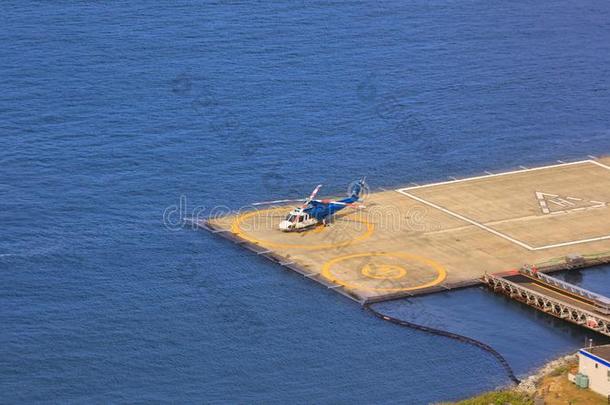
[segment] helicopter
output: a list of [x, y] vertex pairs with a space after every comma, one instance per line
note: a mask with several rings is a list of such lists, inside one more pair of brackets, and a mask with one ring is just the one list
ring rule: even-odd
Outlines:
[[303, 201], [302, 205], [291, 210], [278, 225], [279, 230], [283, 232], [298, 232], [313, 228], [317, 225], [322, 224], [326, 226], [330, 223], [334, 214], [347, 207], [360, 208], [365, 207], [357, 202], [366, 186], [364, 177], [351, 185], [349, 192], [349, 197], [341, 200], [336, 201], [328, 199], [315, 199], [315, 198], [323, 184], [320, 184], [315, 188], [308, 198], [296, 200], [280, 200], [256, 203], [252, 205], [263, 205], [278, 204], [297, 201]]

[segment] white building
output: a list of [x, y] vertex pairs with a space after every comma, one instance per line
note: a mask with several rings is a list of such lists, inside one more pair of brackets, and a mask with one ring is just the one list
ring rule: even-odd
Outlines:
[[589, 379], [589, 388], [605, 397], [610, 397], [610, 345], [606, 345], [602, 346], [592, 347], [579, 350], [578, 354], [579, 360], [579, 373], [586, 375]]

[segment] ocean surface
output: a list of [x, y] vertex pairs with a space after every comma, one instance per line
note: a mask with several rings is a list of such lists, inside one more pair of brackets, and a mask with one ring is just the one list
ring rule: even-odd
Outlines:
[[[267, 2], [215, 1], [102, 2], [5, 0], [0, 15], [0, 373], [0, 403], [384, 403], [417, 404], [463, 398], [510, 382], [492, 356], [472, 346], [384, 323], [341, 296], [209, 234], [182, 226], [178, 218], [195, 213], [203, 215], [275, 198], [302, 198], [320, 181], [325, 195], [343, 194], [347, 183], [365, 174], [372, 188], [397, 186], [556, 162], [610, 153], [610, 3], [595, 1], [287, 1]], [[443, 327], [482, 340], [500, 350], [521, 377], [556, 356], [576, 350], [590, 334], [476, 287], [462, 291], [382, 304], [377, 308], [393, 315]], [[610, 266], [568, 274], [576, 283], [610, 294]], [[169, 226], [163, 215], [173, 213]]]

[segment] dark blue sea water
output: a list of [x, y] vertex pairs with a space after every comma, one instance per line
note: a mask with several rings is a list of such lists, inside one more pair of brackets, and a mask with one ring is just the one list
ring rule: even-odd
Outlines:
[[[302, 197], [321, 181], [327, 194], [339, 194], [352, 179], [365, 174], [373, 187], [387, 187], [554, 162], [610, 153], [610, 4], [596, 1], [435, 1], [158, 2], [6, 1], [0, 18], [0, 402], [105, 403], [113, 402], [298, 403], [421, 403], [462, 398], [509, 382], [502, 368], [488, 354], [468, 345], [383, 323], [343, 297], [208, 234], [188, 229], [170, 230], [163, 225], [163, 211], [186, 197], [188, 214], [197, 206], [206, 214], [219, 204], [235, 209], [252, 202], [280, 197]], [[498, 348], [521, 375], [581, 345], [588, 333], [478, 289], [380, 305], [385, 312], [443, 326], [481, 339]], [[610, 268], [583, 271], [581, 283], [608, 292]]]

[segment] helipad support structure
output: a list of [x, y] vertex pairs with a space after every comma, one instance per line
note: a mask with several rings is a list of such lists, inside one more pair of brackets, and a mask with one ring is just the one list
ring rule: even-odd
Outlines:
[[575, 254], [585, 258], [579, 265], [591, 265], [606, 261], [610, 253], [610, 157], [539, 167], [372, 193], [365, 197], [366, 208], [362, 210], [342, 211], [332, 225], [300, 233], [283, 233], [276, 227], [290, 207], [284, 206], [244, 212], [196, 222], [200, 226], [227, 237], [250, 249], [360, 302], [371, 302], [476, 284], [486, 272], [491, 273], [519, 267], [525, 263], [539, 264], [546, 263], [549, 270], [569, 266], [562, 258]]

